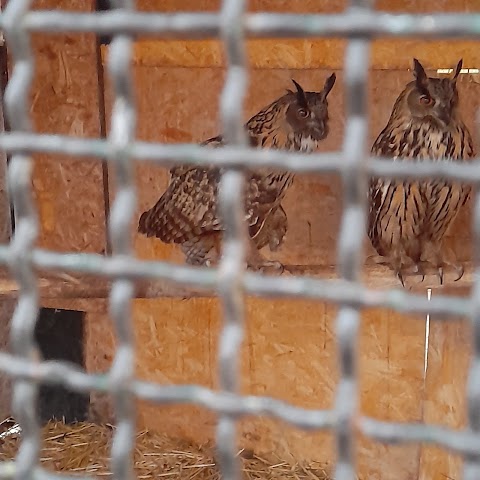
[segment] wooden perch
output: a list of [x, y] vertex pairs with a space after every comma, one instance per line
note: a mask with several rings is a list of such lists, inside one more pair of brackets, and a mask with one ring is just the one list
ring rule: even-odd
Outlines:
[[[41, 298], [45, 300], [86, 299], [105, 299], [109, 297], [112, 280], [91, 275], [82, 276], [42, 271], [37, 271], [38, 285]], [[159, 280], [137, 280], [135, 298], [168, 298], [211, 297], [216, 295], [212, 289], [191, 288], [179, 286], [167, 281]], [[452, 281], [455, 277], [450, 273], [446, 273], [443, 287], [439, 283], [438, 278], [432, 275], [426, 276], [424, 281], [419, 283], [422, 278], [406, 279], [406, 286], [415, 292], [423, 292], [426, 288], [439, 289], [451, 293], [463, 295], [469, 291], [473, 282], [473, 269], [469, 263], [463, 277], [457, 282]], [[371, 289], [401, 288], [400, 283], [386, 267], [366, 264], [364, 269], [363, 284]], [[316, 265], [287, 265], [283, 276], [297, 275], [320, 279], [337, 279], [338, 275], [334, 266]], [[5, 299], [18, 297], [19, 290], [18, 285], [5, 270], [0, 270], [0, 298]]]

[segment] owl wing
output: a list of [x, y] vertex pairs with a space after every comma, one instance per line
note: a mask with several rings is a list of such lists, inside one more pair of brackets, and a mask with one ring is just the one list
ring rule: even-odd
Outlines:
[[[218, 210], [218, 187], [223, 168], [205, 168], [181, 166], [171, 168], [169, 186], [162, 196], [152, 208], [141, 215], [139, 220], [138, 231], [150, 237], [154, 236], [167, 243], [184, 243], [203, 234], [224, 230], [224, 226]], [[246, 193], [246, 217], [249, 227], [260, 229], [269, 213], [279, 205], [279, 190], [284, 184], [283, 175], [274, 174], [259, 171], [250, 173]], [[223, 138], [219, 136], [208, 140], [202, 144], [216, 148], [223, 145]], [[253, 137], [250, 143], [256, 142]]]
[[148, 237], [154, 236], [167, 243], [183, 243], [206, 232], [221, 230], [221, 226], [217, 213], [217, 204], [216, 199], [219, 175], [218, 169], [208, 169], [177, 167], [172, 169], [170, 183], [167, 189], [154, 206], [140, 216], [138, 230]]
[[258, 223], [250, 227], [249, 232], [259, 250], [268, 244], [270, 249], [272, 252], [277, 250], [283, 242], [288, 228], [288, 221], [286, 213], [281, 204], [276, 209], [272, 210], [262, 225]]

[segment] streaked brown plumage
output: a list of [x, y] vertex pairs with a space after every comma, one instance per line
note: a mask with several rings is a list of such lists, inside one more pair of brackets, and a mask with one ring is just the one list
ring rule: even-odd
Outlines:
[[[180, 244], [188, 264], [211, 266], [219, 261], [223, 224], [217, 202], [218, 186], [222, 169], [210, 167], [206, 168], [180, 166], [170, 169], [170, 182], [167, 189], [155, 205], [140, 216], [138, 231], [148, 237], [156, 237], [166, 243]], [[251, 146], [258, 148], [269, 148], [309, 152], [313, 151], [328, 134], [328, 106], [327, 97], [335, 82], [336, 77], [333, 73], [326, 81], [322, 92], [305, 92], [295, 80], [296, 92], [289, 91], [249, 119], [246, 126]], [[287, 217], [281, 203], [294, 178], [294, 173], [287, 171], [271, 171], [267, 169], [256, 169], [248, 172], [246, 191], [246, 219], [248, 223], [249, 239], [247, 263], [251, 269], [262, 269], [268, 268], [282, 272], [283, 266], [278, 262], [268, 261], [258, 251], [266, 245], [274, 252], [282, 243], [288, 227]], [[202, 145], [214, 148], [222, 147], [224, 143], [222, 135], [206, 140]]]
[[[437, 273], [442, 284], [444, 267], [452, 267], [458, 274], [457, 281], [463, 274], [463, 268], [442, 245], [442, 240], [452, 225], [460, 209], [467, 201], [472, 187], [455, 182], [447, 182], [435, 179], [423, 181], [397, 181], [385, 179], [372, 179], [369, 191], [369, 204], [368, 235], [379, 256], [376, 262], [388, 264], [403, 284], [403, 275], [422, 275], [431, 266]], [[372, 148], [372, 154], [391, 158], [395, 161], [435, 160], [446, 159], [456, 162], [464, 162], [474, 157], [472, 136], [460, 117], [458, 93], [456, 82], [462, 66], [462, 59], [458, 64], [451, 78], [429, 78], [418, 60], [414, 59], [414, 80], [408, 84], [396, 100], [389, 122], [376, 140]]]

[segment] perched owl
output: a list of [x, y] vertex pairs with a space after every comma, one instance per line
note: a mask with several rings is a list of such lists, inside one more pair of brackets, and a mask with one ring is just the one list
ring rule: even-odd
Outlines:
[[[211, 266], [218, 262], [221, 251], [222, 232], [224, 228], [217, 200], [221, 169], [212, 167], [197, 167], [179, 166], [171, 169], [168, 188], [154, 206], [139, 217], [138, 231], [148, 237], [156, 237], [166, 243], [180, 244], [188, 264]], [[264, 108], [250, 119], [245, 126], [251, 147], [268, 148], [308, 152], [314, 151], [329, 132], [329, 121], [327, 97], [334, 85], [336, 77], [333, 73], [325, 82], [321, 92], [306, 92], [294, 79], [295, 91], [287, 90], [287, 93]], [[266, 269], [281, 272], [284, 267], [278, 262], [268, 260], [258, 251], [268, 243], [270, 250], [275, 251], [282, 243], [287, 230], [287, 217], [281, 203], [294, 178], [294, 173], [287, 171], [273, 171], [263, 168], [248, 171], [246, 181], [245, 218], [248, 224], [248, 239], [247, 266], [257, 271]], [[206, 140], [202, 145], [213, 148], [222, 147], [224, 143], [222, 135]]]
[[[404, 275], [424, 275], [430, 269], [437, 273], [441, 284], [443, 283], [444, 268], [453, 268], [460, 279], [463, 274], [463, 266], [459, 264], [451, 251], [442, 246], [442, 240], [452, 225], [460, 209], [467, 201], [472, 187], [455, 182], [448, 182], [438, 179], [415, 181], [397, 181], [385, 179], [372, 179], [368, 194], [369, 204], [368, 237], [379, 255], [376, 262], [387, 264], [395, 273], [404, 286]], [[462, 65], [461, 59], [450, 78], [429, 78], [419, 61], [414, 58], [414, 81], [408, 83], [395, 102], [389, 121], [374, 143], [371, 154], [391, 158], [395, 161], [439, 160], [443, 158], [456, 162], [468, 161], [474, 157], [472, 136], [460, 117], [457, 81]]]

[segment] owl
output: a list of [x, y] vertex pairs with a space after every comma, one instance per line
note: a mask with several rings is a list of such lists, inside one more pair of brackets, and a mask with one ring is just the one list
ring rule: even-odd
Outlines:
[[[458, 281], [463, 274], [463, 267], [457, 260], [451, 250], [442, 245], [442, 240], [451, 227], [460, 210], [469, 198], [471, 187], [460, 183], [436, 179], [417, 181], [405, 181], [373, 178], [370, 184], [368, 195], [369, 210], [368, 227], [368, 236], [379, 257], [374, 258], [376, 262], [386, 264], [393, 270], [404, 287], [404, 275], [421, 275], [423, 279], [428, 270], [437, 274], [441, 285], [443, 283], [444, 269], [450, 268], [456, 271]], [[414, 58], [414, 80], [407, 84], [396, 100], [389, 121], [374, 143], [372, 149], [372, 155], [390, 158], [394, 161], [420, 161], [427, 159], [435, 161], [465, 162], [474, 158], [475, 154], [471, 135], [460, 115], [457, 81], [462, 65], [461, 59], [449, 78], [429, 78], [420, 62]]]
[[[158, 201], [148, 210], [141, 214], [138, 225], [138, 232], [149, 237], [155, 237], [166, 243], [179, 244], [188, 264], [203, 266], [212, 266], [218, 263], [221, 252], [221, 244], [224, 225], [218, 203], [218, 188], [223, 169], [210, 165], [205, 167], [178, 166], [171, 169], [169, 185]], [[246, 123], [245, 127], [251, 147], [279, 149], [290, 151], [313, 152], [329, 133], [328, 95], [335, 83], [336, 77], [334, 73], [326, 79], [321, 92], [307, 92], [293, 79], [294, 88], [258, 112]], [[294, 173], [287, 171], [273, 171], [265, 168], [247, 170], [244, 203], [248, 232], [246, 261], [248, 269], [281, 273], [284, 267], [280, 262], [267, 260], [259, 250], [268, 244], [271, 251], [276, 251], [283, 242], [288, 226], [287, 217], [281, 203], [294, 180]], [[206, 148], [221, 148], [224, 144], [223, 136], [219, 135], [202, 143]]]

